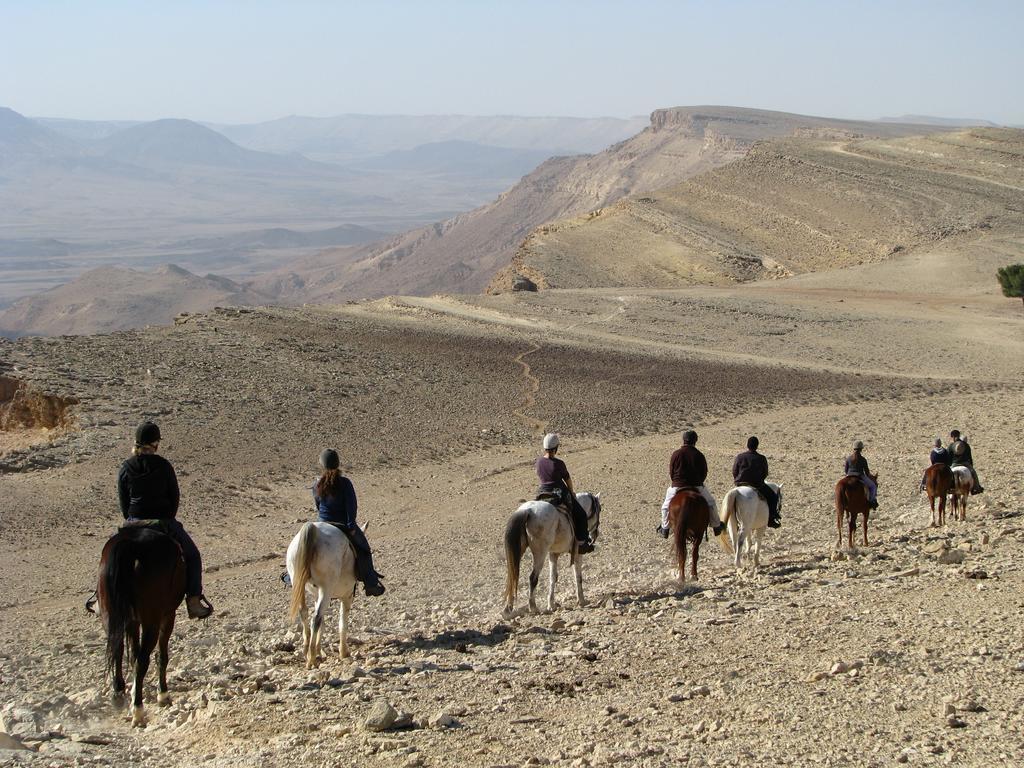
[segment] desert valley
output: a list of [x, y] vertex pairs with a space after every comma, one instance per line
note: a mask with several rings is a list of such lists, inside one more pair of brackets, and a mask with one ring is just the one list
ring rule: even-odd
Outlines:
[[[477, 175], [431, 211], [428, 173], [399, 227], [380, 212], [380, 199], [358, 198], [347, 222], [314, 205], [309, 218], [256, 225], [255, 216], [187, 236], [189, 253], [213, 253], [207, 277], [159, 255], [195, 211], [170, 212], [150, 239], [137, 229], [147, 204], [167, 191], [151, 159], [168, 150], [158, 136], [99, 155], [80, 153], [74, 183], [89, 186], [93, 173], [135, 174], [136, 196], [121, 238], [142, 255], [131, 267], [66, 261], [61, 284], [13, 299], [0, 315], [0, 366], [0, 667], [1, 763], [16, 765], [466, 765], [1020, 765], [1024, 760], [1023, 488], [1018, 458], [1024, 397], [1024, 312], [999, 290], [995, 269], [1024, 260], [1024, 129], [901, 121], [848, 121], [728, 107], [657, 109], [643, 125], [595, 126], [565, 154], [548, 157], [554, 140], [517, 141], [518, 164], [487, 178], [508, 187], [489, 202]], [[171, 706], [157, 707], [152, 680], [145, 729], [112, 703], [104, 669], [102, 624], [81, 607], [95, 585], [99, 551], [118, 523], [115, 476], [139, 420], [155, 419], [183, 487], [180, 518], [202, 548], [212, 618], [178, 622], [170, 647]], [[351, 659], [339, 659], [334, 604], [327, 615], [321, 666], [307, 671], [280, 577], [289, 540], [313, 514], [309, 488], [321, 448], [334, 445], [355, 488], [387, 594], [354, 598]], [[710, 463], [708, 487], [720, 500], [731, 486], [732, 458], [755, 433], [784, 494], [782, 528], [767, 532], [759, 571], [737, 570], [713, 538], [702, 546], [698, 582], [678, 583], [671, 545], [655, 534], [670, 455], [691, 427]], [[503, 616], [506, 520], [535, 490], [534, 462], [545, 432], [558, 432], [578, 490], [601, 492], [602, 523], [595, 553], [581, 556], [587, 605], [576, 605], [571, 568], [563, 557], [555, 611], [533, 614], [521, 609]], [[208, 145], [245, 165], [217, 206], [252, 182], [268, 206], [305, 208], [304, 196], [356, 194], [371, 166], [340, 165], [340, 149], [235, 130]], [[968, 434], [986, 493], [971, 498], [965, 521], [934, 527], [919, 484], [933, 439], [956, 427]], [[879, 510], [871, 515], [867, 546], [838, 546], [833, 490], [856, 439], [879, 475]], [[66, 182], [46, 216], [64, 217], [80, 192]], [[280, 226], [275, 246], [237, 234]], [[382, 197], [394, 194], [395, 177], [373, 170]], [[266, 257], [217, 270], [251, 247]], [[212, 177], [194, 170], [197, 187], [214, 196]]]

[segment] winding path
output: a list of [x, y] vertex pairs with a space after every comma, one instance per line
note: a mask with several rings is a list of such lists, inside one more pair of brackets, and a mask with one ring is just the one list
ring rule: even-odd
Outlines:
[[528, 411], [536, 405], [536, 394], [539, 390], [540, 384], [539, 379], [533, 375], [530, 365], [525, 361], [525, 357], [535, 353], [541, 349], [541, 345], [533, 343], [531, 348], [521, 353], [514, 358], [515, 362], [522, 367], [522, 374], [526, 381], [526, 395], [524, 404], [521, 409], [514, 411], [514, 415], [521, 419], [525, 424], [538, 433], [544, 432], [548, 422], [536, 419], [528, 415]]

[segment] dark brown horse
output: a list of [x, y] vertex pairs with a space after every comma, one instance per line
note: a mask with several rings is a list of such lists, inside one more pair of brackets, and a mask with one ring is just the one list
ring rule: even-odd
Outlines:
[[707, 502], [702, 494], [694, 490], [682, 489], [673, 496], [669, 506], [669, 522], [674, 535], [675, 552], [677, 557], [680, 581], [685, 583], [686, 579], [685, 573], [687, 557], [687, 542], [691, 548], [691, 579], [697, 581], [697, 566], [700, 545], [709, 524], [710, 514]]
[[[929, 499], [932, 514], [931, 523], [932, 527], [940, 526], [945, 524], [945, 515], [947, 496], [956, 489], [953, 473], [950, 467], [946, 464], [938, 463], [930, 466], [925, 473], [925, 489]], [[936, 519], [936, 499], [938, 499], [938, 515]]]
[[115, 697], [123, 697], [126, 688], [122, 665], [126, 636], [128, 640], [129, 663], [134, 663], [133, 705], [132, 722], [133, 726], [144, 726], [146, 722], [143, 706], [143, 684], [153, 650], [158, 646], [159, 678], [158, 705], [169, 705], [170, 701], [166, 678], [169, 638], [174, 626], [176, 610], [183, 600], [185, 591], [185, 566], [180, 547], [172, 538], [156, 529], [142, 527], [125, 527], [109, 539], [102, 551], [97, 592], [100, 615], [107, 633], [106, 658]]
[[[849, 514], [848, 527], [848, 549], [853, 549], [853, 535], [855, 531], [858, 515], [863, 515], [863, 545], [868, 547], [868, 520], [870, 508], [868, 501], [868, 489], [858, 476], [845, 476], [837, 482], [835, 489], [835, 497], [836, 519], [838, 531], [837, 549], [841, 549], [842, 541], [844, 514]], [[877, 476], [869, 473], [869, 477], [878, 485]]]

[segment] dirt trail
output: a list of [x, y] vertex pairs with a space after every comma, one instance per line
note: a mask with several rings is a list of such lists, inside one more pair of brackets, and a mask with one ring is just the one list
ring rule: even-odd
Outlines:
[[513, 413], [537, 434], [543, 433], [547, 426], [547, 421], [536, 419], [528, 415], [528, 411], [536, 405], [536, 396], [540, 388], [540, 380], [532, 374], [531, 368], [524, 358], [537, 352], [541, 349], [541, 345], [533, 344], [531, 348], [517, 355], [514, 360], [522, 369], [522, 374], [526, 381], [526, 390], [524, 406]]

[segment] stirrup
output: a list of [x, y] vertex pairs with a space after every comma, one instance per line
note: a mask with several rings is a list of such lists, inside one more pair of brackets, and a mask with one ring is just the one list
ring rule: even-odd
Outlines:
[[577, 540], [576, 544], [577, 546], [577, 552], [580, 554], [585, 554], [590, 553], [594, 551], [594, 544], [590, 541], [583, 541]]

